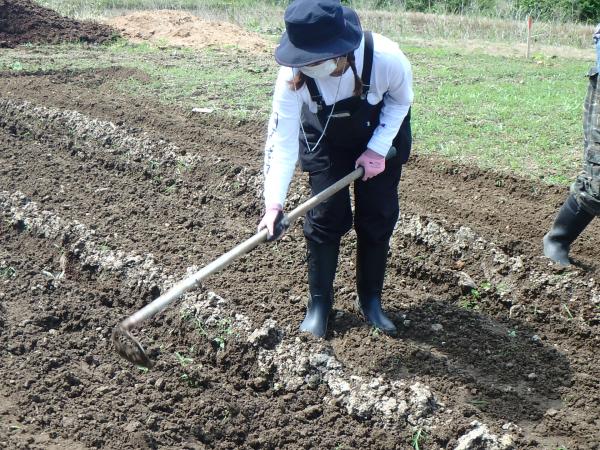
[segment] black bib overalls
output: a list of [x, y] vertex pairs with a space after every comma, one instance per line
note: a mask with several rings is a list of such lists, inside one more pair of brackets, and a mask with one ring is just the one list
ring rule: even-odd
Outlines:
[[[355, 169], [356, 159], [367, 149], [367, 145], [374, 131], [379, 124], [379, 115], [384, 101], [372, 106], [367, 102], [373, 58], [373, 40], [370, 32], [365, 32], [364, 64], [361, 77], [363, 84], [362, 95], [348, 98], [329, 106], [325, 104], [313, 79], [307, 76], [307, 84], [312, 100], [317, 103], [318, 113], [311, 113], [307, 105], [303, 105], [302, 122], [310, 150], [306, 144], [302, 131], [300, 131], [300, 159], [302, 170], [309, 173], [309, 182], [314, 196]], [[402, 165], [409, 157], [412, 141], [409, 111], [392, 143], [397, 151], [396, 156], [386, 161], [386, 171], [364, 182], [360, 179], [354, 183], [355, 212], [354, 224], [359, 239], [365, 242], [376, 244], [389, 240], [399, 215], [398, 185], [400, 180]], [[348, 186], [308, 212], [304, 225], [304, 233], [307, 239], [317, 243], [336, 243], [352, 226], [352, 212]], [[322, 133], [333, 107], [333, 113], [320, 144], [311, 151]]]

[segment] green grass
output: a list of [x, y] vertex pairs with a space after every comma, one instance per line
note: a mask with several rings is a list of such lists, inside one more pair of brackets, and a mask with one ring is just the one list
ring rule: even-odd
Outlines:
[[411, 444], [414, 450], [421, 450], [422, 441], [425, 440], [425, 433], [423, 429], [422, 428], [418, 428], [412, 435]]
[[190, 365], [194, 362], [193, 358], [189, 357], [186, 356], [178, 352], [175, 352], [174, 355], [181, 366], [182, 367], [184, 368]]
[[153, 80], [149, 83], [132, 78], [123, 86], [126, 90], [152, 96], [165, 103], [178, 103], [190, 108], [197, 106], [212, 108], [236, 116], [245, 117], [258, 114], [264, 116], [268, 107], [272, 83], [261, 77], [254, 77], [255, 72], [269, 72], [271, 80], [275, 75], [275, 68], [266, 62], [247, 65], [245, 54], [237, 56], [233, 53], [207, 50], [199, 53], [187, 53], [188, 57], [183, 59], [174, 66], [162, 66], [142, 61], [136, 66], [146, 72]]
[[573, 316], [570, 310], [567, 305], [563, 303], [562, 306], [566, 313], [568, 318], [568, 320], [573, 320], [574, 317]]
[[206, 49], [202, 51], [195, 51], [187, 49], [169, 50], [162, 50], [146, 45], [141, 49], [135, 49], [136, 46], [126, 45], [119, 48], [112, 47], [112, 53], [118, 56], [124, 52], [131, 54], [133, 61], [125, 64], [142, 70], [151, 78], [150, 82], [132, 78], [119, 87], [125, 91], [144, 96], [150, 96], [166, 104], [177, 104], [187, 109], [195, 107], [214, 108], [218, 114], [225, 114], [241, 118], [267, 116], [269, 107], [273, 82], [277, 69], [268, 56], [248, 61], [248, 54], [238, 52], [235, 48], [218, 50]]
[[479, 303], [481, 299], [481, 293], [476, 289], [471, 289], [470, 293], [466, 295], [461, 296], [458, 301], [459, 307], [470, 310], [479, 310]]
[[140, 366], [136, 366], [136, 367], [140, 373], [146, 374], [148, 373], [150, 369], [146, 367]]
[[223, 114], [239, 118], [258, 117], [263, 118], [267, 116], [270, 105], [272, 88], [277, 68], [269, 55], [249, 55], [234, 48], [194, 50], [185, 48], [175, 49], [147, 43], [131, 44], [123, 40], [106, 46], [93, 47], [77, 44], [63, 44], [55, 46], [32, 46], [0, 53], [0, 70], [15, 73], [89, 70], [118, 66], [136, 69], [143, 77], [133, 76], [126, 80], [121, 80], [114, 85], [115, 89], [125, 94], [151, 98], [167, 105], [176, 105], [189, 110], [194, 107], [213, 107], [217, 114]]
[[445, 50], [406, 48], [415, 69], [414, 135], [417, 148], [424, 153], [441, 155], [456, 161], [474, 163], [482, 167], [537, 177], [543, 177], [552, 182], [567, 182], [578, 169], [581, 156], [581, 116], [583, 99], [587, 87], [584, 75], [589, 63], [572, 60], [547, 59], [530, 61], [514, 58], [485, 55], [461, 54]]

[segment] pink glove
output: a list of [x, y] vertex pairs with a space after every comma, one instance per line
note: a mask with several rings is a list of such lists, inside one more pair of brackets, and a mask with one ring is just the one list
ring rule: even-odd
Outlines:
[[362, 180], [365, 181], [381, 173], [385, 170], [385, 157], [370, 149], [366, 149], [356, 161], [355, 168], [362, 166], [364, 169], [364, 175]]
[[275, 231], [275, 224], [277, 217], [282, 210], [282, 206], [279, 204], [270, 204], [266, 209], [266, 211], [259, 224], [257, 229], [259, 231], [266, 227], [270, 236], [273, 236]]

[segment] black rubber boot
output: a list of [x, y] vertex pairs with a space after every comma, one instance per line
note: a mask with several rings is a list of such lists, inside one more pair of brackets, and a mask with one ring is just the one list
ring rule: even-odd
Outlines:
[[569, 254], [570, 246], [587, 226], [594, 217], [580, 206], [573, 195], [569, 195], [559, 212], [551, 229], [543, 238], [544, 255], [562, 266], [570, 266]]
[[381, 307], [381, 298], [385, 273], [389, 243], [373, 244], [363, 242], [359, 239], [357, 246], [357, 276], [358, 306], [367, 321], [372, 325], [378, 328], [383, 332], [390, 335], [397, 335], [397, 329], [393, 322], [386, 316]]
[[337, 266], [340, 243], [317, 244], [307, 239], [308, 279], [310, 292], [307, 309], [306, 316], [300, 326], [301, 331], [309, 332], [318, 337], [326, 337], [328, 318], [332, 308], [333, 302], [333, 283]]

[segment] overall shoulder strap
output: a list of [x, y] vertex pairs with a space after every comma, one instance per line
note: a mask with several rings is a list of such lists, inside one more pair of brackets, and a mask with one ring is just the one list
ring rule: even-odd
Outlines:
[[371, 31], [365, 31], [364, 34], [365, 42], [364, 49], [363, 66], [361, 78], [363, 85], [363, 91], [362, 95], [366, 97], [369, 91], [373, 60], [373, 37]]
[[310, 77], [306, 76], [305, 79], [311, 98], [317, 105], [318, 110], [321, 110], [324, 106], [324, 102], [319, 90], [314, 79]]

